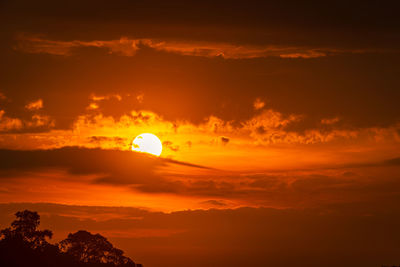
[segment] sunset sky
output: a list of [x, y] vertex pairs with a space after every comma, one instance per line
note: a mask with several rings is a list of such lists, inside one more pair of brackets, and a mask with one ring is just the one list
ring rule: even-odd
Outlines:
[[[26, 209], [38, 211], [42, 218], [42, 226], [55, 232], [53, 243], [63, 239], [68, 233], [83, 229], [104, 235], [131, 258], [147, 267], [170, 266], [182, 267], [213, 266], [375, 266], [400, 264], [400, 99], [400, 21], [394, 1], [194, 1], [124, 0], [52, 1], [0, 0], [0, 228], [10, 225], [16, 211]], [[161, 140], [163, 149], [159, 157], [132, 151], [132, 142], [140, 133], [152, 133]]]

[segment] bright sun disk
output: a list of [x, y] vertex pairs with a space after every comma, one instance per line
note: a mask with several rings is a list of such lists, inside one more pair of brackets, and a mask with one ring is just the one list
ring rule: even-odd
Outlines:
[[144, 153], [148, 153], [156, 156], [160, 156], [162, 151], [162, 144], [160, 140], [156, 135], [149, 133], [144, 133], [139, 135], [133, 140], [132, 145], [132, 150], [135, 151]]

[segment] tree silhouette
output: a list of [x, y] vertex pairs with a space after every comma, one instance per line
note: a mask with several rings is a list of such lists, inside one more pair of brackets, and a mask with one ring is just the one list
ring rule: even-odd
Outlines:
[[79, 231], [73, 234], [69, 234], [66, 239], [55, 245], [48, 243], [46, 239], [52, 238], [52, 232], [49, 230], [37, 230], [40, 223], [40, 217], [38, 213], [27, 210], [20, 211], [15, 214], [17, 218], [11, 223], [11, 227], [0, 230], [0, 266], [15, 267], [33, 266], [48, 267], [68, 267], [72, 266], [81, 267], [142, 267], [142, 264], [136, 264], [129, 258], [123, 255], [123, 251], [114, 247], [107, 239], [99, 234], [94, 235], [86, 231]]
[[[46, 238], [51, 238], [53, 233], [49, 230], [39, 230], [37, 229], [40, 223], [40, 217], [37, 212], [25, 210], [24, 211], [20, 211], [15, 214], [17, 218], [12, 222], [10, 227], [0, 230], [0, 266], [50, 266], [66, 266], [72, 262], [65, 259], [60, 255], [58, 247], [47, 242]], [[60, 264], [65, 261], [65, 265]]]
[[42, 248], [46, 246], [50, 245], [46, 240], [46, 238], [52, 239], [51, 238], [53, 234], [51, 230], [37, 230], [40, 223], [40, 217], [37, 212], [33, 212], [28, 210], [20, 211], [14, 215], [18, 218], [12, 222], [11, 227], [9, 227], [0, 231], [0, 235], [3, 239], [8, 240], [19, 240], [28, 244], [32, 249]]
[[61, 251], [67, 254], [72, 256], [78, 260], [82, 262], [93, 263], [109, 263], [120, 266], [135, 266], [135, 264], [132, 260], [127, 257], [123, 256], [123, 251], [114, 247], [107, 239], [99, 234], [94, 234], [94, 235], [89, 232], [82, 230], [78, 231], [78, 232], [71, 234], [64, 240], [60, 242], [60, 247]]

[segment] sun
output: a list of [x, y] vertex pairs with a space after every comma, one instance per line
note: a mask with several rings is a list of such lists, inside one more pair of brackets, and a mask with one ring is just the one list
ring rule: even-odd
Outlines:
[[156, 156], [160, 156], [162, 151], [162, 144], [160, 140], [156, 135], [149, 133], [142, 133], [135, 138], [132, 143], [132, 150], [135, 151], [144, 153], [148, 153]]

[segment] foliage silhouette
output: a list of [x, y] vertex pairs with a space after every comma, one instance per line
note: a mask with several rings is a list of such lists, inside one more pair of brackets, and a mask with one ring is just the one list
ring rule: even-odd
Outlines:
[[73, 234], [69, 234], [67, 238], [58, 244], [50, 244], [46, 239], [51, 239], [52, 235], [52, 231], [48, 230], [39, 230], [37, 229], [40, 224], [40, 217], [38, 213], [27, 210], [23, 211], [19, 211], [14, 215], [18, 218], [12, 222], [11, 226], [0, 231], [0, 266], [16, 267], [33, 266], [48, 267], [52, 266], [63, 267], [71, 266], [84, 267], [103, 267], [107, 266], [112, 267], [142, 267], [142, 264], [136, 264], [129, 258], [123, 255], [123, 251], [116, 248], [104, 237], [99, 234], [94, 235], [86, 231], [79, 231]]
[[24, 211], [20, 211], [15, 214], [17, 218], [16, 220], [12, 222], [11, 227], [4, 229], [0, 231], [0, 235], [6, 240], [14, 239], [15, 240], [20, 240], [26, 243], [33, 249], [40, 249], [50, 244], [46, 241], [46, 237], [50, 239], [53, 234], [50, 230], [36, 230], [40, 223], [40, 217], [37, 212], [33, 212], [26, 210]]
[[60, 242], [61, 251], [73, 257], [82, 262], [91, 263], [110, 263], [114, 264], [118, 266], [132, 266], [133, 261], [127, 257], [123, 256], [123, 251], [113, 247], [113, 245], [104, 237], [99, 234], [94, 235], [86, 231], [81, 230], [73, 234], [69, 234], [67, 238]]

